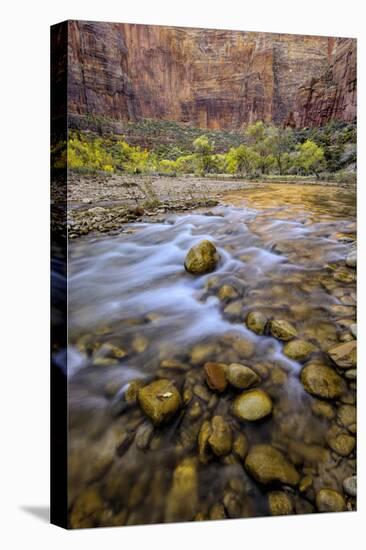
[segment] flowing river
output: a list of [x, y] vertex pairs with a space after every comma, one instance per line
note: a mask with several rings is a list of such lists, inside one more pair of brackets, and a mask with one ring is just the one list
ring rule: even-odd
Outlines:
[[[136, 223], [125, 226], [120, 234], [89, 236], [71, 242], [69, 248], [69, 347], [68, 354], [69, 410], [69, 498], [71, 526], [80, 527], [126, 525], [172, 521], [262, 516], [273, 513], [269, 496], [280, 489], [287, 499], [290, 514], [316, 511], [315, 495], [324, 486], [342, 493], [342, 480], [355, 474], [355, 451], [337, 453], [331, 439], [342, 433], [353, 439], [356, 428], [343, 420], [355, 407], [355, 379], [341, 374], [345, 385], [340, 399], [324, 401], [306, 392], [299, 376], [304, 364], [283, 354], [284, 342], [266, 332], [261, 336], [247, 328], [245, 321], [249, 312], [261, 312], [266, 318], [286, 320], [296, 327], [297, 338], [313, 344], [313, 359], [331, 365], [327, 351], [339, 343], [353, 340], [348, 327], [356, 320], [356, 293], [355, 270], [344, 265], [355, 240], [355, 192], [333, 187], [287, 185], [281, 184], [229, 193], [222, 196], [221, 205], [209, 211], [164, 216], [154, 223]], [[222, 394], [211, 390], [205, 380], [204, 363], [245, 364], [259, 375], [258, 387], [271, 396], [273, 413], [256, 422], [242, 422], [232, 414], [232, 402], [241, 391], [229, 386]], [[138, 388], [158, 379], [172, 380], [183, 398], [179, 410], [168, 422], [155, 428], [134, 398]], [[258, 444], [268, 444], [281, 451], [286, 460], [299, 474], [300, 483], [261, 484], [244, 465], [246, 451]], [[184, 260], [189, 248], [205, 238], [214, 243], [221, 257], [215, 272], [201, 276], [191, 275], [184, 270]], [[198, 441], [202, 423], [219, 415], [227, 426], [233, 443], [219, 456], [208, 449], [206, 457]]]

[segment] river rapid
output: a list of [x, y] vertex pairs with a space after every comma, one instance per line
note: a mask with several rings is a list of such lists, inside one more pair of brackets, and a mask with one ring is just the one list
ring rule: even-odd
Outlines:
[[[334, 451], [329, 433], [339, 430], [354, 438], [355, 429], [339, 421], [340, 411], [355, 406], [355, 381], [341, 373], [346, 388], [340, 399], [324, 402], [306, 392], [299, 377], [303, 364], [283, 354], [284, 343], [267, 332], [261, 336], [248, 329], [245, 322], [249, 312], [260, 312], [269, 319], [287, 320], [296, 328], [298, 338], [313, 344], [315, 359], [331, 366], [327, 351], [337, 344], [351, 340], [349, 325], [356, 322], [356, 293], [355, 270], [345, 267], [345, 260], [356, 238], [356, 213], [355, 192], [333, 187], [286, 185], [282, 184], [223, 194], [221, 205], [209, 211], [162, 216], [158, 221], [125, 225], [119, 234], [87, 236], [69, 244], [69, 308], [68, 391], [69, 423], [69, 492], [70, 524], [74, 527], [125, 525], [171, 521], [263, 516], [273, 513], [273, 493], [282, 492], [288, 500], [288, 513], [316, 512], [316, 493], [325, 486], [343, 494], [343, 480], [356, 473], [355, 450], [343, 456]], [[239, 363], [250, 367], [261, 377], [258, 386], [270, 396], [273, 403], [272, 414], [256, 422], [242, 422], [232, 414], [232, 402], [241, 391], [231, 387], [219, 394], [207, 386], [203, 367], [206, 362]], [[273, 445], [299, 473], [300, 484], [261, 484], [245, 467], [245, 454], [252, 446], [263, 443]], [[178, 412], [165, 425], [154, 427], [134, 397], [138, 388], [158, 379], [171, 379], [183, 398]], [[233, 441], [245, 441], [241, 453], [234, 448], [220, 457], [211, 452], [203, 461], [198, 441], [203, 422], [220, 415], [229, 428]], [[203, 239], [213, 241], [221, 257], [215, 272], [194, 277], [184, 270], [184, 259], [189, 249]], [[234, 291], [228, 297], [219, 291], [225, 284]], [[347, 498], [347, 509], [354, 509], [355, 502]]]

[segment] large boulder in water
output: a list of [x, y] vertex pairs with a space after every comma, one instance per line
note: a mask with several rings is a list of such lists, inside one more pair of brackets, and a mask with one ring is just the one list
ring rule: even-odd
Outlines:
[[219, 255], [216, 248], [213, 243], [207, 240], [202, 240], [191, 248], [186, 256], [184, 264], [185, 268], [189, 273], [196, 274], [202, 274], [211, 272], [215, 269], [219, 259]]

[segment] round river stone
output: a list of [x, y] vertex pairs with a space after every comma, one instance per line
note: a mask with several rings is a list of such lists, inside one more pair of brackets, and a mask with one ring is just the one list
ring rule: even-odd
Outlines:
[[234, 400], [233, 407], [233, 412], [235, 416], [244, 421], [256, 421], [269, 415], [272, 411], [272, 401], [268, 394], [262, 390], [258, 389], [254, 389], [243, 393]]
[[292, 463], [287, 460], [283, 453], [272, 446], [267, 444], [260, 444], [252, 446], [245, 460], [245, 468], [257, 481], [263, 484], [270, 484], [275, 482], [279, 482], [283, 484], [294, 486], [298, 484], [300, 479], [300, 475], [295, 468]]
[[138, 393], [138, 400], [141, 407], [145, 414], [152, 420], [155, 425], [161, 424], [173, 416], [181, 406], [181, 398], [180, 394], [173, 383], [169, 380], [165, 379], [159, 379], [140, 389]]
[[219, 259], [219, 255], [214, 244], [207, 240], [201, 241], [190, 249], [185, 259], [184, 266], [187, 271], [193, 274], [202, 274], [211, 272], [215, 269]]
[[306, 391], [315, 396], [325, 399], [335, 399], [341, 396], [345, 389], [345, 382], [337, 373], [333, 368], [319, 363], [310, 363], [303, 368], [301, 372], [301, 381]]

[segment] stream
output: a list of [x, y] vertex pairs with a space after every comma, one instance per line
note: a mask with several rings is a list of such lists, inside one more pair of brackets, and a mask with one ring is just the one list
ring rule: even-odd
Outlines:
[[[271, 513], [268, 494], [281, 488], [288, 496], [292, 513], [316, 512], [315, 495], [324, 486], [342, 492], [342, 480], [355, 474], [355, 451], [341, 457], [329, 445], [329, 430], [339, 427], [339, 408], [355, 406], [355, 381], [345, 378], [346, 390], [338, 401], [323, 401], [306, 392], [299, 377], [303, 364], [283, 354], [284, 342], [266, 332], [261, 336], [248, 329], [245, 322], [249, 311], [261, 312], [266, 318], [286, 320], [296, 327], [298, 338], [313, 343], [316, 358], [330, 365], [327, 351], [336, 344], [351, 339], [349, 325], [356, 322], [356, 272], [343, 264], [356, 238], [356, 210], [355, 191], [330, 187], [280, 184], [223, 194], [220, 206], [204, 211], [160, 216], [158, 221], [129, 224], [116, 235], [93, 235], [74, 240], [69, 245], [69, 305], [68, 392], [69, 420], [69, 501], [71, 526], [80, 527], [144, 524], [171, 521], [263, 516]], [[228, 425], [234, 442], [242, 433], [247, 449], [257, 444], [269, 444], [280, 450], [301, 476], [300, 486], [258, 483], [243, 465], [244, 457], [232, 450], [219, 457], [211, 453], [205, 461], [199, 456], [197, 440], [203, 422], [219, 414]], [[241, 390], [231, 387], [219, 394], [207, 387], [203, 365], [208, 362], [245, 364], [260, 376], [259, 387], [272, 397], [273, 413], [256, 422], [242, 422], [232, 414], [232, 402]], [[135, 399], [137, 389], [157, 379], [171, 379], [183, 398], [178, 412], [167, 423], [154, 427]], [[197, 276], [185, 272], [184, 259], [189, 249], [203, 239], [213, 241], [221, 257], [213, 273]], [[224, 284], [233, 289], [230, 297], [219, 293]], [[346, 271], [353, 275], [343, 279], [334, 275]]]

